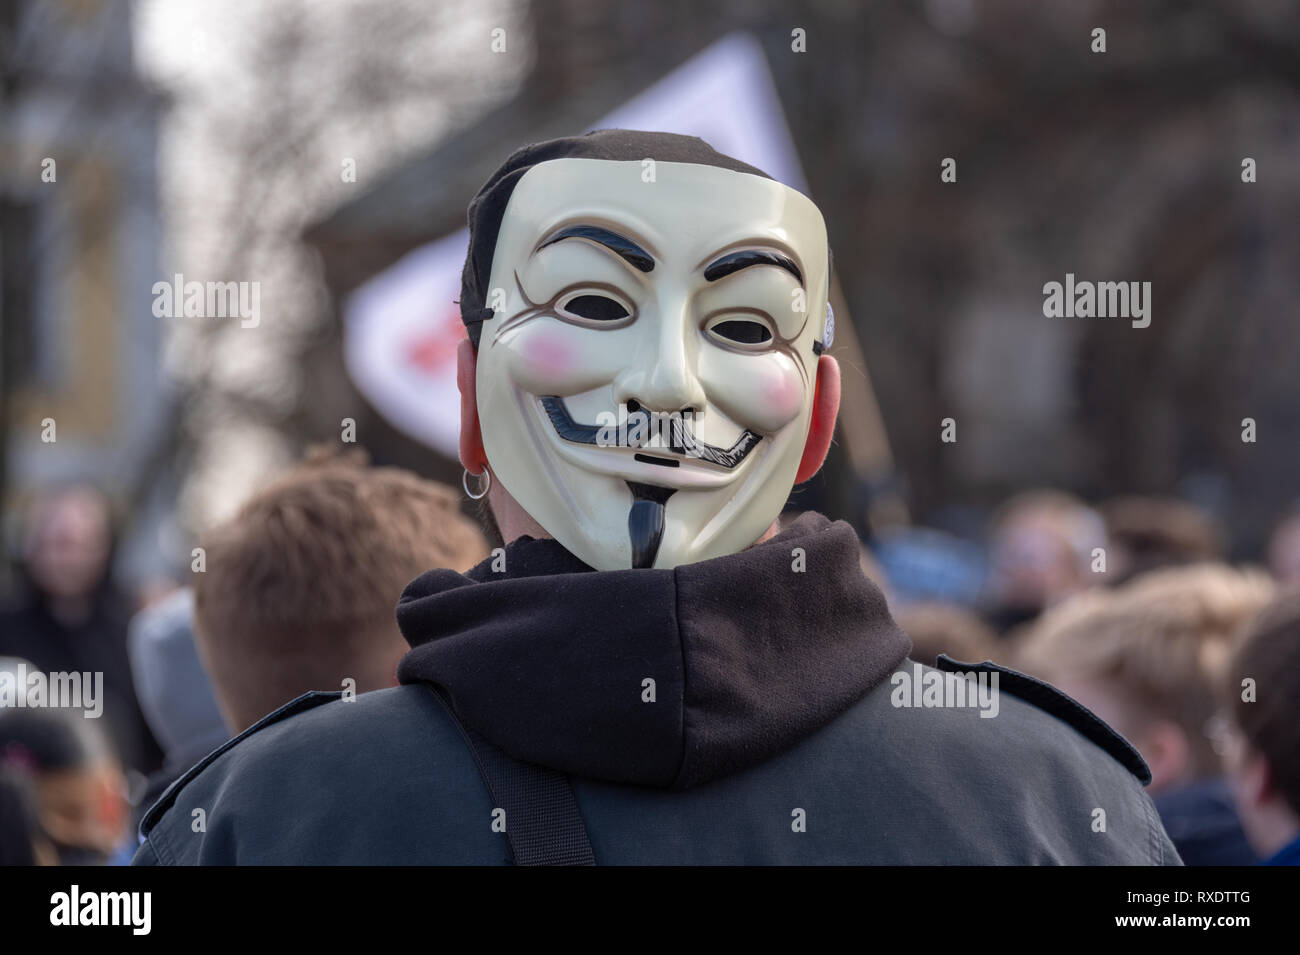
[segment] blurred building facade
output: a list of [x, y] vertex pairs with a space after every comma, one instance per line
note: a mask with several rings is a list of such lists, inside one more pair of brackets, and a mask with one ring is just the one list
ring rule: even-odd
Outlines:
[[25, 0], [0, 7], [4, 71], [0, 83], [0, 261], [4, 290], [0, 303], [0, 419], [3, 423], [3, 498], [9, 508], [33, 487], [70, 480], [89, 480], [103, 487], [132, 519], [133, 536], [125, 542], [127, 563], [143, 575], [152, 571], [153, 535], [166, 509], [165, 450], [158, 443], [167, 409], [160, 367], [161, 325], [151, 312], [152, 286], [157, 279], [161, 234], [155, 161], [162, 100], [138, 80], [133, 57], [131, 8], [127, 0]]

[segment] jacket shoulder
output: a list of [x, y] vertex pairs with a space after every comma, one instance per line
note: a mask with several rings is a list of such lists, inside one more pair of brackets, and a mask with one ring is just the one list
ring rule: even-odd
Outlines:
[[935, 668], [945, 672], [998, 674], [1000, 688], [1066, 723], [1109, 754], [1137, 778], [1145, 786], [1151, 782], [1151, 774], [1149, 768], [1137, 750], [1122, 736], [1101, 719], [1071, 697], [1049, 684], [1027, 674], [987, 661], [980, 663], [961, 663], [943, 653], [936, 660]]
[[465, 826], [465, 818], [491, 819], [491, 803], [472, 756], [446, 710], [427, 687], [411, 685], [364, 693], [345, 700], [340, 693], [309, 693], [280, 708], [206, 758], [173, 784], [143, 819], [137, 863], [182, 864], [420, 864], [464, 858], [476, 851], [493, 858], [490, 826]]
[[[860, 737], [871, 728], [887, 740], [873, 745], [873, 773], [917, 795], [908, 807], [913, 822], [949, 840], [942, 862], [1034, 864], [1178, 864], [1178, 857], [1143, 786], [1151, 776], [1140, 756], [1122, 737], [1080, 704], [1044, 682], [990, 662], [966, 664], [941, 656], [933, 668], [908, 660], [852, 713], [846, 730]], [[893, 806], [883, 801], [875, 814], [894, 818]], [[906, 853], [908, 861], [929, 857], [923, 851]], [[1004, 837], [990, 841], [991, 829], [1004, 828]]]
[[280, 707], [222, 745], [188, 769], [172, 783], [142, 817], [140, 828], [141, 836], [147, 836], [167, 810], [173, 805], [179, 793], [226, 753], [266, 728], [289, 719], [294, 716], [341, 698], [342, 691], [310, 691]]

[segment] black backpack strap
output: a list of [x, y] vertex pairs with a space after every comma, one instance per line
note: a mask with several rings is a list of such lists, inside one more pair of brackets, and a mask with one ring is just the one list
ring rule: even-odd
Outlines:
[[561, 772], [514, 759], [461, 721], [441, 688], [428, 685], [464, 738], [496, 806], [505, 811], [505, 832], [511, 848], [514, 864], [522, 866], [593, 866], [597, 863], [569, 779]]

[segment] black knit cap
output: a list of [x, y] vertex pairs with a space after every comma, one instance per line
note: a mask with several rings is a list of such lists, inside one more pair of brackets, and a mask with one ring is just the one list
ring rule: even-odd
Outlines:
[[486, 306], [487, 290], [502, 219], [515, 186], [530, 168], [546, 161], [563, 158], [577, 158], [616, 161], [641, 161], [648, 158], [660, 162], [688, 163], [712, 166], [771, 179], [766, 173], [734, 158], [718, 152], [701, 138], [669, 133], [605, 128], [574, 137], [564, 137], [525, 146], [512, 153], [475, 196], [467, 210], [470, 235], [468, 252], [462, 275], [460, 310], [471, 340], [477, 348], [482, 321], [492, 317], [494, 311]]

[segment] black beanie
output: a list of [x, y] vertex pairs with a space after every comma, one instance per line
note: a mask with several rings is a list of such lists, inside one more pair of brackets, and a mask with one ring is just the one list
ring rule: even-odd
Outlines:
[[482, 322], [493, 316], [493, 310], [486, 307], [487, 290], [502, 219], [515, 186], [530, 168], [546, 161], [563, 158], [579, 158], [615, 161], [641, 161], [648, 158], [660, 162], [689, 163], [712, 166], [771, 179], [767, 174], [752, 166], [718, 152], [700, 138], [670, 133], [605, 128], [574, 137], [564, 137], [525, 146], [512, 153], [475, 196], [468, 209], [469, 247], [462, 275], [460, 311], [471, 341], [477, 348]]

